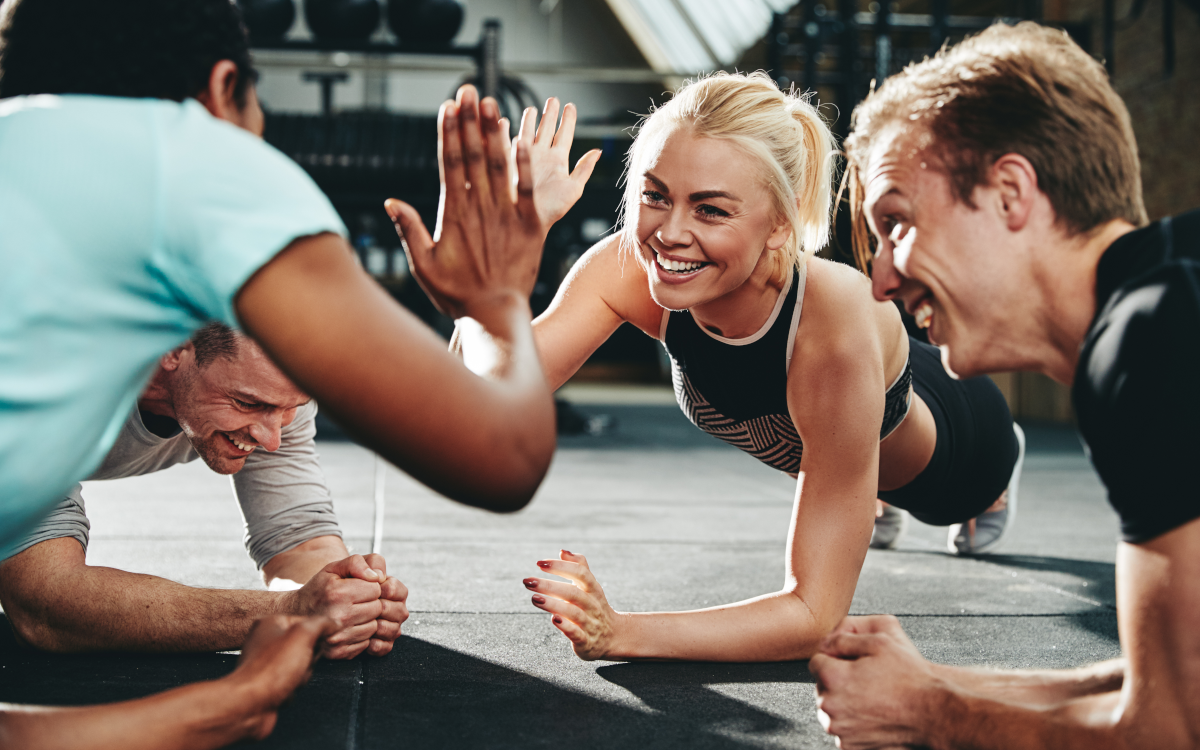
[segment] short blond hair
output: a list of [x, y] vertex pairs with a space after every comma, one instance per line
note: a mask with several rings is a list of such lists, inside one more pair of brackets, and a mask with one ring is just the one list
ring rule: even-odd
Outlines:
[[795, 265], [827, 243], [830, 229], [831, 189], [834, 163], [834, 140], [824, 119], [809, 100], [809, 96], [782, 92], [767, 74], [761, 71], [749, 74], [716, 73], [684, 84], [669, 101], [644, 118], [627, 156], [626, 181], [620, 223], [623, 249], [637, 248], [635, 226], [647, 147], [670, 129], [686, 126], [694, 135], [731, 141], [759, 164], [770, 193], [774, 215], [790, 224], [791, 234], [781, 251], [782, 266]]
[[873, 240], [863, 215], [864, 175], [874, 141], [895, 126], [913, 124], [925, 129], [932, 139], [928, 152], [949, 178], [956, 199], [973, 208], [973, 189], [987, 181], [989, 168], [1002, 154], [1017, 153], [1028, 159], [1037, 173], [1039, 189], [1047, 196], [1061, 225], [1072, 235], [1084, 233], [1113, 219], [1123, 219], [1138, 227], [1146, 224], [1137, 147], [1128, 110], [1109, 82], [1104, 67], [1075, 44], [1065, 32], [1024, 21], [1016, 26], [997, 24], [891, 77], [855, 109], [845, 148], [855, 256], [865, 271], [873, 255]]

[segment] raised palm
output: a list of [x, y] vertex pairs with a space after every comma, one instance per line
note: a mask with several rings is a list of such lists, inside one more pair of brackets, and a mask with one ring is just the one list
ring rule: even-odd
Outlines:
[[569, 103], [563, 108], [561, 126], [559, 120], [560, 103], [556, 98], [549, 98], [546, 103], [540, 125], [535, 128], [537, 111], [532, 107], [524, 110], [518, 140], [530, 145], [534, 201], [538, 217], [544, 231], [564, 216], [579, 198], [600, 156], [600, 151], [593, 149], [580, 158], [572, 172], [569, 167], [569, 158], [574, 136], [577, 113], [575, 106]]

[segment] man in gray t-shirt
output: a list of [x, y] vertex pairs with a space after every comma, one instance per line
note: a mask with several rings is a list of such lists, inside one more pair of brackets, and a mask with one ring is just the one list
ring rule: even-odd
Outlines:
[[230, 475], [246, 524], [245, 544], [271, 591], [196, 589], [159, 578], [85, 564], [90, 526], [78, 484], [0, 565], [0, 602], [18, 635], [33, 646], [54, 651], [109, 650], [193, 651], [238, 649], [255, 619], [272, 613], [324, 614], [343, 627], [325, 640], [324, 653], [333, 658], [350, 658], [364, 651], [378, 655], [389, 652], [407, 615], [405, 586], [386, 574], [386, 564], [379, 555], [348, 555], [314, 447], [316, 405], [281, 372], [253, 341], [216, 322], [198, 331], [189, 343], [165, 355], [104, 461], [89, 479], [115, 479], [152, 473], [200, 458], [215, 472]]

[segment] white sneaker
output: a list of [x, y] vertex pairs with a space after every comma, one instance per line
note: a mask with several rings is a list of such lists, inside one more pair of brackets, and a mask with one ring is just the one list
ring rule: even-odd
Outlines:
[[876, 517], [872, 537], [869, 546], [874, 549], [894, 549], [905, 532], [908, 524], [908, 514], [901, 509], [883, 502], [883, 514]]
[[976, 517], [974, 535], [970, 534], [969, 523], [955, 524], [949, 527], [947, 547], [950, 552], [957, 555], [973, 555], [984, 554], [995, 551], [1005, 539], [1015, 520], [1018, 503], [1018, 488], [1025, 455], [1026, 442], [1022, 428], [1014, 421], [1013, 428], [1018, 440], [1019, 452], [1008, 486], [1003, 496], [1007, 501], [1004, 509], [992, 512], [986, 512]]

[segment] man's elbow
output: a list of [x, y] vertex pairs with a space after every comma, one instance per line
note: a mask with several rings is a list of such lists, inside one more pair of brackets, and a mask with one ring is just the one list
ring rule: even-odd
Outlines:
[[74, 651], [70, 646], [69, 640], [45, 617], [27, 611], [20, 606], [5, 602], [4, 610], [16, 639], [23, 645], [38, 650], [53, 653], [68, 653]]

